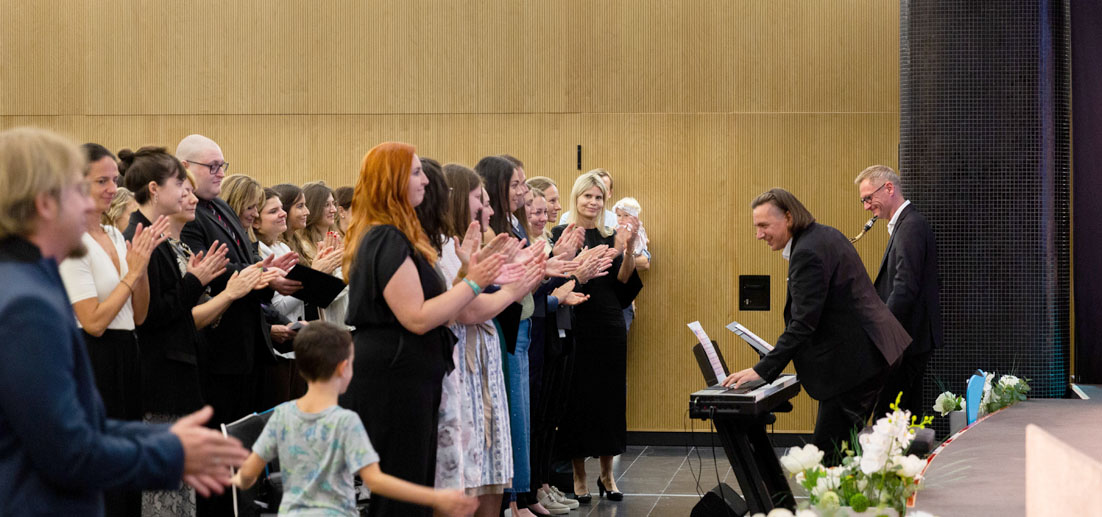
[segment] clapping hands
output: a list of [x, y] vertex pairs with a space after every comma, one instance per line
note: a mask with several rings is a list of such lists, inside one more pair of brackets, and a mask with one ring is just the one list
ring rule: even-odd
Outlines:
[[229, 259], [227, 258], [228, 248], [225, 244], [221, 244], [216, 239], [209, 249], [198, 253], [192, 256], [187, 265], [186, 271], [194, 276], [205, 286], [213, 280], [223, 274], [226, 270], [225, 266], [229, 263]]
[[585, 228], [577, 227], [574, 223], [570, 223], [564, 230], [553, 248], [552, 255], [568, 260], [573, 258], [584, 243], [585, 235]]

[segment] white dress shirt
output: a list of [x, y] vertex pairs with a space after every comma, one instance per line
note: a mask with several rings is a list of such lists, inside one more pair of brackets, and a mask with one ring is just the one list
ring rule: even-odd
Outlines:
[[890, 236], [893, 232], [898, 219], [903, 210], [910, 204], [910, 200], [905, 200], [899, 207], [895, 212], [888, 223], [887, 228], [888, 232]]

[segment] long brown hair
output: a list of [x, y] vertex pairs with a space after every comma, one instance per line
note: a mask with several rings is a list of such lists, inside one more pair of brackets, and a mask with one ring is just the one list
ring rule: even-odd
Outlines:
[[[464, 236], [467, 228], [473, 220], [478, 220], [479, 214], [471, 214], [469, 198], [472, 190], [482, 188], [482, 180], [480, 176], [468, 167], [457, 163], [450, 163], [443, 166], [443, 175], [450, 190], [447, 202], [448, 208], [449, 236], [461, 240]], [[484, 233], [488, 228], [481, 228]]]
[[292, 251], [299, 255], [299, 262], [308, 267], [310, 266], [313, 256], [307, 254], [307, 250], [304, 244], [304, 240], [296, 231], [291, 228], [290, 217], [290, 212], [291, 208], [299, 199], [304, 197], [302, 189], [296, 185], [288, 183], [275, 185], [272, 189], [278, 194], [284, 209], [288, 213], [287, 223], [287, 227], [280, 238], [288, 247]]
[[351, 209], [351, 220], [345, 242], [343, 269], [345, 280], [349, 281], [361, 239], [370, 229], [378, 225], [392, 225], [398, 228], [421, 254], [431, 263], [435, 263], [437, 255], [423, 231], [407, 193], [412, 161], [416, 151], [414, 146], [398, 142], [384, 142], [371, 149], [365, 156], [356, 182]]
[[316, 258], [317, 248], [317, 243], [325, 240], [327, 231], [331, 231], [331, 227], [320, 230], [316, 228], [325, 215], [327, 202], [330, 196], [335, 197], [333, 191], [322, 181], [306, 183], [302, 188], [306, 206], [309, 212], [305, 228], [298, 230], [299, 237], [305, 242], [304, 247], [307, 251], [311, 251], [311, 261]]
[[791, 193], [781, 188], [773, 188], [759, 195], [751, 204], [752, 209], [767, 203], [771, 203], [775, 206], [780, 209], [782, 213], [786, 213], [792, 215], [792, 222], [790, 230], [794, 236], [799, 233], [816, 221], [807, 208]]

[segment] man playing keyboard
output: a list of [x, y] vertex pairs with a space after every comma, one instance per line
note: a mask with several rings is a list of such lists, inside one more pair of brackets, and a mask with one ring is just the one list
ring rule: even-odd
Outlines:
[[834, 228], [819, 224], [797, 198], [783, 189], [774, 188], [757, 197], [751, 205], [757, 240], [762, 240], [789, 261], [787, 297], [784, 311], [785, 329], [773, 349], [754, 366], [731, 374], [723, 382], [724, 386], [747, 387], [752, 381], [774, 381], [791, 360], [807, 393], [819, 403], [813, 443], [826, 453], [824, 462], [832, 465], [840, 463], [839, 450], [842, 442], [849, 440], [851, 431], [862, 428], [868, 419], [891, 366], [898, 361], [911, 339], [878, 296], [857, 253], [846, 237]]

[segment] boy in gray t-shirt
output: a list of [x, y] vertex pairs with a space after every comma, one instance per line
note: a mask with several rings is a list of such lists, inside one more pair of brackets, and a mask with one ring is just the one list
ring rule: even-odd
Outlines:
[[294, 342], [297, 367], [308, 384], [308, 391], [302, 398], [284, 403], [276, 407], [265, 428], [253, 447], [253, 452], [233, 478], [233, 484], [242, 489], [252, 486], [267, 463], [278, 456], [283, 474], [284, 493], [279, 510], [280, 515], [328, 514], [357, 516], [353, 477], [358, 472], [372, 492], [391, 498], [429, 506], [446, 515], [469, 515], [477, 506], [477, 501], [457, 490], [438, 491], [399, 479], [381, 472], [378, 465], [379, 457], [373, 448], [358, 414], [337, 406], [338, 396], [345, 391], [351, 379], [354, 353], [350, 334], [342, 328], [326, 322], [314, 322], [300, 330]]

